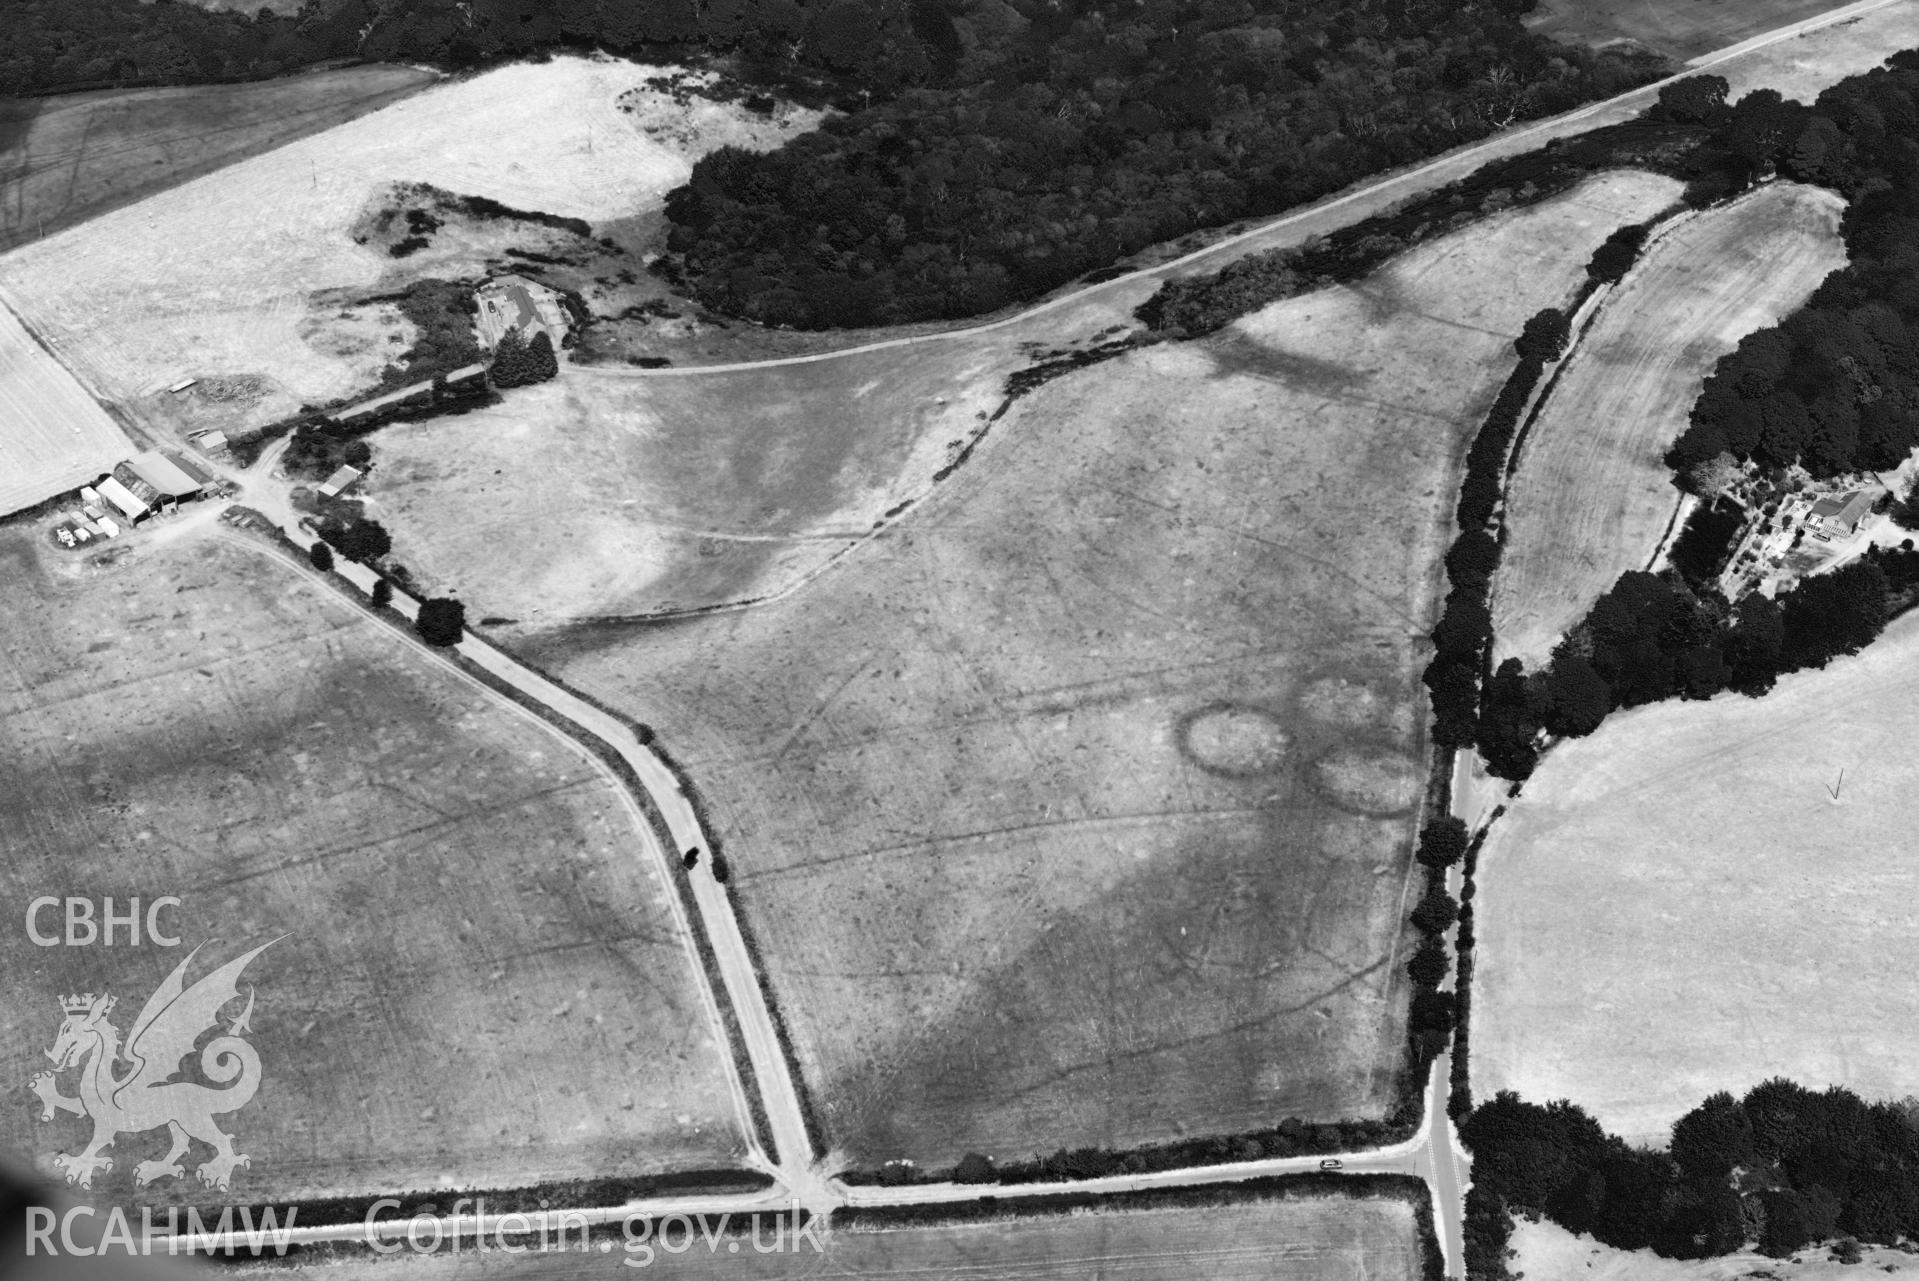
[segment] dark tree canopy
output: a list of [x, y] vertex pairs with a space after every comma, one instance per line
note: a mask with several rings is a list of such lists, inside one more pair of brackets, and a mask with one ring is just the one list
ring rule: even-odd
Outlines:
[[464, 604], [451, 598], [433, 598], [421, 602], [415, 624], [417, 632], [426, 643], [438, 647], [448, 647], [458, 644], [464, 635], [465, 625]]

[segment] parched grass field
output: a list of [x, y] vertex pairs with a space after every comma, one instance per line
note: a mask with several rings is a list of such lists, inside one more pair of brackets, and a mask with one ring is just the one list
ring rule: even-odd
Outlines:
[[1518, 1255], [1509, 1265], [1512, 1274], [1533, 1281], [1750, 1281], [1849, 1281], [1862, 1276], [1907, 1275], [1919, 1268], [1919, 1261], [1902, 1249], [1864, 1245], [1860, 1262], [1849, 1265], [1833, 1261], [1829, 1246], [1808, 1246], [1785, 1260], [1755, 1253], [1739, 1253], [1703, 1260], [1678, 1260], [1659, 1257], [1649, 1250], [1625, 1251], [1604, 1245], [1587, 1236], [1574, 1234], [1550, 1222], [1516, 1218], [1512, 1244]]
[[462, 592], [488, 612], [530, 625], [691, 609], [757, 598], [792, 587], [866, 536], [885, 513], [918, 494], [999, 405], [1005, 377], [1027, 362], [1013, 344], [983, 340], [951, 344], [930, 360], [910, 349], [700, 378], [641, 379], [574, 370], [560, 380], [516, 393], [504, 404], [463, 415], [388, 428], [377, 439], [379, 461], [365, 488], [397, 532], [397, 556], [435, 589]]
[[1524, 444], [1507, 498], [1507, 547], [1495, 584], [1493, 607], [1497, 656], [1519, 655], [1531, 669], [1541, 666], [1556, 642], [1626, 570], [1643, 568], [1667, 528], [1679, 498], [1662, 455], [1683, 430], [1706, 375], [1742, 338], [1797, 308], [1827, 274], [1846, 261], [1838, 225], [1845, 201], [1829, 190], [1783, 182], [1767, 185], [1729, 206], [1686, 217], [1659, 238], [1621, 284], [1601, 300], [1597, 317], [1575, 348]]
[[1604, 176], [1534, 210], [1497, 217], [1411, 254], [1366, 282], [1281, 303], [1207, 343], [1154, 347], [1054, 381], [1021, 401], [932, 500], [788, 597], [753, 609], [656, 625], [503, 629], [505, 640], [575, 684], [653, 724], [704, 790], [830, 1140], [843, 1160], [948, 1162], [972, 1148], [1005, 1158], [1060, 1146], [1133, 1144], [1303, 1119], [1381, 1116], [1389, 1107], [1404, 1042], [1401, 957], [1412, 828], [1425, 770], [1421, 668], [1464, 443], [1509, 367], [1511, 334], [1538, 307], [1564, 298], [1589, 252], [1618, 224], [1644, 217], [1669, 197], [1667, 180], [1632, 173]]
[[381, 344], [329, 344], [322, 321], [338, 304], [315, 306], [314, 295], [400, 286], [426, 272], [449, 273], [443, 260], [394, 258], [380, 248], [355, 243], [350, 232], [372, 201], [396, 182], [425, 182], [459, 194], [487, 196], [508, 206], [598, 221], [653, 211], [704, 149], [725, 144], [769, 146], [817, 118], [813, 112], [789, 111], [774, 123], [739, 108], [705, 115], [696, 145], [647, 131], [657, 113], [679, 118], [682, 108], [643, 81], [669, 70], [605, 57], [562, 56], [540, 64], [517, 64], [436, 86], [352, 121], [227, 167], [16, 250], [0, 261], [6, 291], [21, 312], [53, 338], [93, 385], [110, 398], [133, 403], [182, 376], [265, 379], [270, 386], [227, 426], [244, 428], [371, 385], [390, 353]]
[[1713, 65], [1710, 72], [1727, 78], [1734, 99], [1758, 87], [1774, 88], [1788, 98], [1810, 103], [1827, 87], [1841, 79], [1873, 69], [1893, 52], [1919, 46], [1919, 2], [1904, 0], [1878, 6], [1874, 0], [1863, 0], [1862, 4], [1845, 6], [1817, 5], [1820, 12], [1837, 13], [1857, 8], [1858, 12], [1813, 30]]
[[25, 508], [94, 480], [136, 451], [124, 432], [59, 362], [35, 341], [11, 310], [0, 304], [0, 517]]
[[[712, 1248], [695, 1232], [691, 1248], [678, 1254], [656, 1249], [640, 1275], [756, 1281], [801, 1277], [896, 1278], [902, 1281], [929, 1276], [1124, 1281], [1338, 1281], [1417, 1281], [1422, 1272], [1416, 1222], [1410, 1205], [1390, 1199], [1324, 1198], [1239, 1203], [1201, 1209], [1111, 1211], [1017, 1218], [938, 1227], [823, 1230], [821, 1251], [787, 1233], [781, 1253], [770, 1252], [774, 1234], [770, 1218], [763, 1224], [761, 1242], [769, 1252], [754, 1253], [749, 1235], [729, 1252], [730, 1241], [715, 1236]], [[409, 1260], [404, 1271], [422, 1281], [457, 1281], [472, 1276], [549, 1281], [605, 1277], [615, 1264], [604, 1255], [556, 1252], [513, 1259], [469, 1252], [459, 1258], [448, 1252]], [[381, 1281], [395, 1265], [353, 1258], [328, 1268], [343, 1281]], [[616, 1241], [613, 1259], [643, 1259]], [[673, 1226], [670, 1239], [678, 1246], [682, 1228]]]
[[1910, 909], [1919, 881], [1911, 856], [1911, 799], [1919, 782], [1919, 617], [1906, 617], [1861, 655], [1785, 678], [1761, 701], [1726, 694], [1711, 701], [1665, 704], [1616, 715], [1589, 738], [1556, 746], [1496, 828], [1481, 854], [1473, 1031], [1473, 1087], [1482, 1097], [1507, 1087], [1537, 1101], [1568, 1096], [1627, 1138], [1663, 1143], [1671, 1123], [1713, 1091], [1742, 1091], [1777, 1074], [1816, 1088], [1837, 1082], [1870, 1097], [1901, 1097], [1918, 1089], [1919, 996], [1904, 962], [1919, 944], [1919, 923]]
[[410, 66], [378, 64], [325, 70], [256, 83], [102, 91], [47, 98], [0, 101], [0, 249], [10, 248], [177, 184], [374, 111], [435, 81], [434, 72]]
[[[412, 650], [384, 627], [280, 563], [211, 535], [141, 545], [103, 569], [14, 530], [0, 533], [0, 896], [12, 921], [0, 935], [0, 1070], [14, 1094], [0, 1114], [0, 1146], [41, 1158], [78, 1149], [89, 1129], [70, 1115], [45, 1124], [25, 1087], [61, 1025], [60, 996], [111, 990], [123, 1036], [149, 993], [194, 944], [207, 943], [193, 977], [265, 940], [287, 934], [245, 972], [258, 991], [252, 1038], [265, 1067], [258, 1097], [223, 1123], [253, 1160], [228, 1193], [242, 1204], [462, 1185], [514, 1187], [550, 1180], [734, 1167], [746, 1149], [723, 1044], [707, 1015], [695, 961], [636, 831], [628, 803], [595, 762], [536, 722]], [[163, 918], [183, 947], [34, 947], [22, 926], [27, 902], [42, 895], [153, 899], [170, 893], [184, 901]], [[130, 1198], [134, 1163], [165, 1151], [165, 1132], [120, 1137], [96, 1195]], [[220, 1197], [191, 1181], [153, 1184], [141, 1199]]]
[[1629, 40], [1682, 62], [1735, 44], [1764, 32], [1837, 8], [1847, 0], [1543, 0], [1527, 19], [1527, 26], [1535, 32], [1569, 43], [1605, 46]]

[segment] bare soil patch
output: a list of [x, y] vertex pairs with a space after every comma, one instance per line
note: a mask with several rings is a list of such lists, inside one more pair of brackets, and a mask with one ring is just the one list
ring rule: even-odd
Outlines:
[[[264, 940], [287, 934], [247, 971], [259, 994], [252, 1022], [264, 1078], [254, 1102], [225, 1121], [253, 1161], [226, 1195], [244, 1203], [459, 1186], [517, 1187], [552, 1180], [734, 1166], [745, 1149], [721, 1040], [705, 1014], [696, 967], [622, 795], [588, 757], [544, 728], [415, 653], [379, 624], [261, 555], [210, 539], [127, 548], [111, 567], [40, 552], [22, 533], [0, 532], [0, 576], [9, 586], [0, 632], [0, 888], [11, 905], [42, 895], [184, 900], [163, 919], [184, 939], [177, 948], [34, 947], [17, 918], [0, 937], [0, 1034], [8, 1079], [24, 1086], [58, 1031], [62, 995], [113, 991], [123, 1035], [148, 994], [192, 946], [212, 939], [201, 962], [219, 963]], [[195, 1183], [164, 1182], [134, 1193], [133, 1164], [165, 1151], [161, 1133], [122, 1136], [95, 1192], [116, 1201], [218, 1197]], [[46, 1124], [26, 1092], [0, 1115], [0, 1144], [39, 1157], [78, 1150], [87, 1127], [71, 1115]]]
[[[1590, 251], [1615, 226], [1659, 207], [1669, 183], [1626, 173], [1431, 245], [1365, 282], [1280, 304], [1208, 343], [1151, 348], [1054, 381], [1020, 401], [933, 498], [785, 598], [748, 610], [652, 625], [502, 630], [540, 664], [654, 725], [701, 782], [830, 1138], [846, 1161], [948, 1163], [970, 1149], [1024, 1158], [1035, 1146], [1123, 1145], [1267, 1125], [1289, 1114], [1312, 1120], [1381, 1116], [1392, 1104], [1403, 1043], [1402, 940], [1413, 816], [1356, 814], [1318, 794], [1312, 763], [1347, 747], [1418, 761], [1427, 629], [1463, 443], [1501, 379], [1513, 333], [1537, 307], [1562, 299]], [[1261, 709], [1294, 746], [1273, 772], [1240, 777], [1191, 760], [1188, 718], [1225, 703]], [[1355, 771], [1364, 789], [1392, 771]]]
[[1475, 1090], [1484, 1095], [1508, 1087], [1535, 1101], [1568, 1096], [1628, 1139], [1664, 1142], [1670, 1123], [1715, 1090], [1739, 1092], [1778, 1074], [1818, 1087], [1835, 1082], [1872, 1098], [1913, 1093], [1912, 1062], [1919, 1049], [1919, 996], [1897, 959], [1919, 946], [1919, 927], [1906, 907], [1919, 885], [1904, 839], [1919, 762], [1909, 747], [1919, 727], [1919, 619], [1909, 615], [1861, 655], [1787, 677], [1761, 701], [1725, 694], [1707, 703], [1668, 704], [1615, 715], [1592, 736], [1555, 747], [1494, 831], [1480, 858], [1473, 1034]]
[[1724, 208], [1686, 217], [1661, 236], [1620, 286], [1605, 296], [1527, 437], [1507, 498], [1507, 548], [1495, 584], [1493, 604], [1497, 657], [1520, 656], [1530, 668], [1541, 667], [1558, 639], [1626, 569], [1643, 569], [1665, 532], [1679, 498], [1662, 455], [1683, 430], [1704, 379], [1741, 338], [1793, 311], [1846, 255], [1837, 229], [1844, 202], [1829, 190], [1776, 182]]

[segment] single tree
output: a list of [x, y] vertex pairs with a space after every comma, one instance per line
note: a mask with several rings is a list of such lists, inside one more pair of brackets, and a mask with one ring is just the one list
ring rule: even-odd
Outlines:
[[988, 1157], [978, 1153], [970, 1152], [963, 1156], [955, 1168], [953, 1178], [956, 1183], [981, 1184], [996, 1182], [998, 1177], [993, 1161]]
[[371, 590], [371, 602], [374, 607], [379, 608], [389, 606], [392, 600], [393, 590], [391, 583], [386, 578], [380, 578], [375, 581]]
[[324, 541], [315, 541], [309, 549], [309, 560], [313, 567], [323, 572], [330, 571], [334, 568], [334, 558], [332, 548]]
[[1451, 866], [1462, 858], [1468, 845], [1468, 830], [1464, 821], [1456, 816], [1447, 815], [1433, 819], [1420, 832], [1417, 849], [1417, 860], [1428, 867], [1442, 868]]
[[415, 623], [416, 631], [425, 642], [436, 647], [450, 647], [460, 643], [465, 629], [463, 604], [450, 598], [435, 598], [422, 601]]

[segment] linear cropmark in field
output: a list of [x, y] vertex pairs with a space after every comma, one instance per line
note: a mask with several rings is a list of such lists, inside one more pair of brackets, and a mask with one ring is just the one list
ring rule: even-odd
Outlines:
[[1919, 784], [1919, 618], [1907, 617], [1862, 655], [1787, 677], [1761, 701], [1725, 694], [1706, 703], [1668, 704], [1616, 715], [1590, 737], [1556, 747], [1494, 830], [1481, 856], [1473, 1026], [1474, 1084], [1481, 1094], [1512, 1088], [1533, 1101], [1568, 1096], [1626, 1138], [1663, 1143], [1669, 1124], [1715, 1090], [1743, 1091], [1777, 1074], [1809, 1085], [1842, 1084], [1871, 1097], [1913, 1092], [1912, 1064], [1919, 1051], [1919, 995], [1903, 962], [1919, 944], [1911, 903], [1919, 887], [1911, 856], [1911, 798]]
[[1561, 300], [1586, 256], [1615, 225], [1646, 216], [1670, 198], [1670, 180], [1622, 173], [1434, 243], [1362, 283], [1282, 303], [1207, 343], [1156, 347], [1052, 383], [1022, 400], [933, 499], [788, 597], [754, 609], [667, 624], [519, 632], [521, 647], [611, 704], [642, 711], [708, 787], [714, 819], [833, 1146], [852, 1163], [1029, 1155], [1035, 1146], [1122, 1145], [1306, 1119], [1379, 1116], [1390, 1107], [1404, 1039], [1400, 957], [1411, 828], [1424, 781], [1420, 668], [1463, 438], [1497, 387], [1514, 331], [1537, 307]]
[[0, 304], [0, 516], [28, 507], [96, 479], [134, 451], [125, 434], [64, 367], [33, 339], [12, 311]]
[[1552, 647], [1623, 571], [1643, 568], [1667, 527], [1678, 498], [1661, 457], [1682, 431], [1706, 374], [1742, 337], [1794, 310], [1846, 255], [1837, 231], [1844, 200], [1824, 189], [1783, 182], [1766, 186], [1729, 206], [1686, 217], [1659, 238], [1621, 285], [1601, 300], [1599, 314], [1572, 354], [1527, 437], [1508, 495], [1507, 548], [1496, 582], [1494, 617], [1498, 656], [1518, 655], [1531, 669], [1542, 665]]
[[[0, 534], [0, 821], [0, 894], [9, 922], [0, 935], [0, 1074], [23, 1094], [60, 1027], [62, 996], [111, 991], [122, 1037], [147, 996], [195, 944], [207, 944], [191, 979], [268, 939], [280, 938], [245, 974], [258, 991], [251, 1036], [263, 1065], [258, 1097], [222, 1122], [253, 1161], [226, 1195], [258, 1202], [453, 1186], [518, 1187], [555, 1180], [735, 1167], [746, 1152], [724, 1047], [707, 1015], [694, 962], [621, 790], [571, 743], [410, 650], [384, 627], [256, 552], [216, 541], [149, 544], [107, 568], [78, 564], [16, 534]], [[22, 926], [31, 899], [178, 898], [163, 920], [183, 946], [37, 947]], [[39, 1104], [27, 1097], [0, 1113], [0, 1147], [42, 1156], [79, 1151], [88, 1131], [83, 1118], [39, 1119]], [[121, 1135], [94, 1193], [131, 1196], [134, 1165], [166, 1150], [165, 1132]], [[139, 1194], [163, 1200], [214, 1196], [188, 1176]], [[38, 924], [60, 934], [60, 914], [47, 911]]]
[[374, 381], [393, 349], [342, 351], [315, 341], [312, 295], [321, 290], [353, 290], [410, 279], [419, 269], [352, 239], [349, 230], [371, 200], [391, 183], [428, 183], [464, 195], [481, 195], [511, 206], [598, 221], [654, 212], [667, 190], [684, 181], [699, 150], [725, 142], [765, 146], [817, 119], [816, 113], [792, 112], [780, 123], [759, 120], [737, 107], [732, 131], [713, 122], [690, 148], [658, 141], [642, 129], [643, 113], [622, 111], [621, 98], [655, 101], [643, 82], [667, 70], [613, 59], [566, 56], [441, 84], [358, 119], [241, 162], [16, 250], [5, 258], [6, 288], [18, 306], [105, 396], [129, 400], [184, 375], [270, 378], [278, 386], [248, 411], [254, 424], [350, 394]]
[[328, 70], [257, 83], [104, 91], [41, 99], [0, 101], [0, 249], [9, 248], [213, 170], [368, 113], [434, 81], [434, 72], [420, 68], [377, 64]]

